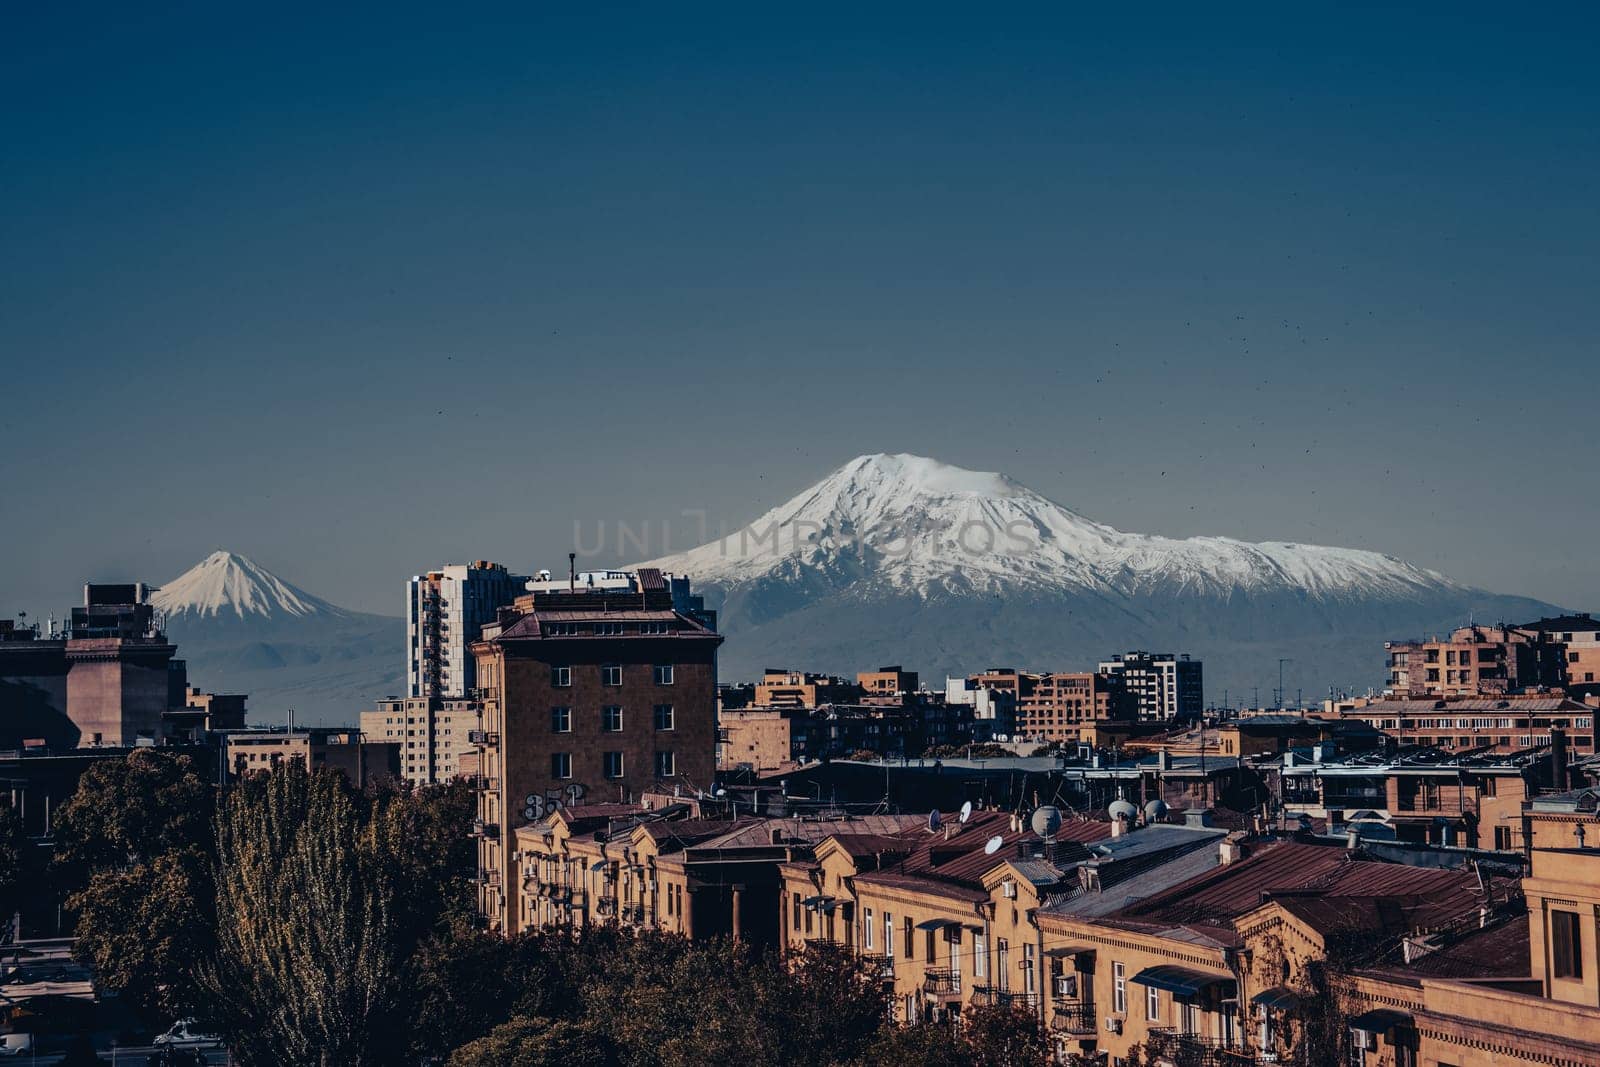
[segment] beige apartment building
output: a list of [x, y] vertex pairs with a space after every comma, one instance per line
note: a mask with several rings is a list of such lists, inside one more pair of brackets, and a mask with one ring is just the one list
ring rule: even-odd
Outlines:
[[360, 712], [360, 731], [366, 740], [389, 742], [399, 746], [402, 776], [409, 783], [416, 786], [447, 783], [458, 777], [477, 773], [464, 758], [478, 752], [473, 740], [482, 723], [482, 703], [476, 699], [422, 698], [391, 698], [377, 701], [377, 709]]

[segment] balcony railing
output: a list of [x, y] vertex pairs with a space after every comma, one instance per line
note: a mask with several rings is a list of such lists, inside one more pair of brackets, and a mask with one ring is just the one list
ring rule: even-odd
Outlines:
[[1230, 1045], [1222, 1039], [1193, 1033], [1186, 1033], [1171, 1027], [1151, 1027], [1146, 1045], [1150, 1052], [1165, 1056], [1181, 1067], [1235, 1067], [1262, 1062], [1251, 1050], [1238, 1045]]
[[1021, 1008], [1031, 1011], [1037, 1011], [1041, 1003], [1038, 994], [1000, 988], [992, 986], [982, 986], [974, 988], [974, 1002], [992, 1006]]
[[938, 998], [951, 997], [959, 997], [961, 993], [961, 974], [952, 968], [940, 968], [924, 971], [923, 990], [925, 995]]
[[1086, 1004], [1074, 999], [1065, 999], [1059, 998], [1053, 1001], [1053, 1010], [1051, 1020], [1051, 1027], [1058, 1032], [1070, 1034], [1092, 1034], [1096, 1032], [1096, 1018], [1093, 1004]]

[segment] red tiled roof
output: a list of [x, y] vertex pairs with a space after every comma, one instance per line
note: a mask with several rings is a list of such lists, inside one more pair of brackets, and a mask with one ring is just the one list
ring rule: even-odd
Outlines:
[[1525, 911], [1510, 920], [1488, 928], [1474, 931], [1454, 943], [1422, 956], [1403, 969], [1406, 973], [1428, 977], [1453, 978], [1514, 977], [1531, 977], [1529, 916]]
[[[915, 846], [906, 860], [887, 869], [858, 876], [858, 881], [943, 893], [971, 899], [986, 899], [988, 894], [982, 888], [982, 876], [1004, 862], [1018, 857], [1018, 842], [1040, 845], [1040, 839], [1025, 827], [1021, 832], [1011, 830], [1011, 816], [1004, 812], [976, 812], [948, 841], [942, 831], [909, 835]], [[1097, 841], [1111, 836], [1109, 823], [1084, 820], [1064, 821], [1056, 836], [1057, 846]], [[1000, 837], [1001, 845], [992, 855], [984, 851], [989, 838]]]

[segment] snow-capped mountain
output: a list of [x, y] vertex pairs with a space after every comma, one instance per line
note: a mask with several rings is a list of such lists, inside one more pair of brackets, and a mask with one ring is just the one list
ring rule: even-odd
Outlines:
[[263, 619], [303, 619], [315, 616], [349, 618], [353, 614], [284, 581], [247, 557], [219, 549], [178, 577], [160, 587], [151, 597], [151, 602], [170, 621], [186, 617], [203, 618], [231, 617], [240, 621], [256, 617]]
[[219, 550], [153, 593], [151, 600], [164, 619], [165, 630], [187, 662], [191, 682], [212, 691], [249, 693], [250, 719], [278, 721], [291, 707], [303, 723], [351, 723], [379, 697], [400, 692], [404, 675], [404, 620], [350, 611], [296, 587], [245, 556]]
[[1114, 652], [1142, 646], [1207, 655], [1208, 691], [1276, 678], [1277, 657], [1297, 660], [1296, 678], [1307, 691], [1381, 683], [1384, 638], [1450, 628], [1468, 618], [1533, 617], [1550, 606], [1486, 593], [1429, 570], [1376, 552], [1278, 542], [1252, 543], [1221, 537], [1168, 538], [1120, 531], [1075, 513], [1001, 474], [971, 471], [915, 455], [861, 455], [738, 531], [683, 553], [646, 564], [690, 575], [721, 613], [729, 639], [722, 652], [724, 677], [747, 677], [768, 664], [845, 672], [892, 660], [934, 675], [1004, 663], [1029, 668], [1085, 669]]

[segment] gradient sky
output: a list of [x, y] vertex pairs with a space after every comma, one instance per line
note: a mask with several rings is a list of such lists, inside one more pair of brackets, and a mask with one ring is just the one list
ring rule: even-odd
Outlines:
[[1600, 609], [1593, 488], [1600, 84], [1593, 9], [1354, 9], [1143, 7], [1124, 16], [1082, 7], [742, 6], [478, 13], [387, 4], [367, 9], [12, 5], [0, 37], [0, 348], [4, 361], [0, 613], [62, 611], [84, 577], [168, 579], [216, 547], [247, 553], [294, 583], [348, 606], [399, 614], [403, 578], [430, 565], [486, 556], [520, 567], [563, 567], [575, 522], [658, 521], [695, 507], [736, 525], [863, 451], [911, 451], [1011, 475], [1078, 511], [1129, 531], [1310, 541], [1382, 549], [1492, 589]]

